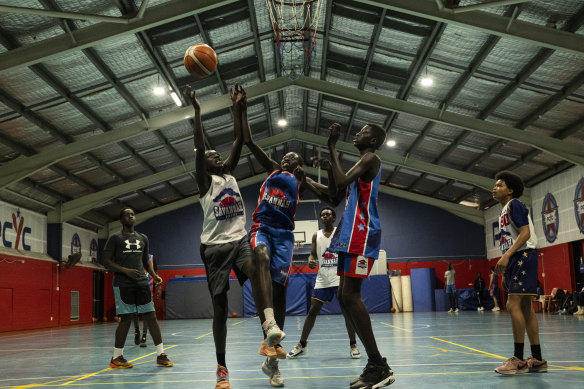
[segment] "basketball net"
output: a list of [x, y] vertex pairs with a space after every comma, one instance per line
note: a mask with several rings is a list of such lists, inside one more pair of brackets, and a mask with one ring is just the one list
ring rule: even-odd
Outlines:
[[303, 241], [295, 241], [294, 244], [294, 250], [296, 250], [296, 251], [302, 248], [302, 247], [304, 243]]
[[307, 75], [310, 67], [311, 56], [316, 56], [316, 46], [318, 25], [324, 2], [323, 0], [265, 0], [267, 5], [274, 32], [276, 48], [283, 74], [287, 76], [292, 81], [299, 79], [303, 74]]

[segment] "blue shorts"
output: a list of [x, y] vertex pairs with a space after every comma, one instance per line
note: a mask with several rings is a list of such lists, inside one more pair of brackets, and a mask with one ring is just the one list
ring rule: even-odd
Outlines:
[[324, 303], [329, 303], [332, 301], [338, 290], [338, 286], [333, 286], [335, 287], [328, 287], [324, 288], [314, 289], [312, 295], [312, 299], [314, 299], [320, 301]]
[[267, 248], [270, 259], [270, 270], [272, 281], [286, 286], [293, 255], [294, 235], [293, 231], [286, 229], [277, 228], [260, 224], [254, 224], [250, 230], [250, 243], [253, 251], [261, 244]]
[[505, 273], [509, 295], [530, 295], [537, 296], [538, 266], [537, 250], [533, 249], [526, 249], [528, 250], [518, 251], [512, 255], [506, 268]]
[[338, 259], [337, 274], [340, 276], [345, 276], [357, 278], [367, 278], [375, 260], [374, 258], [366, 257], [360, 255], [349, 253], [342, 252], [338, 252]]
[[141, 314], [155, 311], [155, 309], [149, 286], [145, 285], [146, 286], [137, 286], [131, 287], [119, 286], [113, 286], [115, 301], [117, 315], [132, 314], [136, 313]]
[[451, 284], [446, 286], [446, 293], [455, 293], [455, 285], [453, 284]]

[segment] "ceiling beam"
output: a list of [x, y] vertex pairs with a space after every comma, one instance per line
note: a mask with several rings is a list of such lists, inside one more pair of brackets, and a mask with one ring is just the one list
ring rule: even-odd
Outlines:
[[477, 11], [455, 14], [452, 9], [445, 8], [439, 9], [436, 4], [435, 0], [354, 0], [357, 2], [376, 6], [428, 19], [455, 25], [507, 38], [521, 40], [533, 45], [574, 53], [580, 55], [584, 54], [584, 36], [526, 22], [512, 19], [492, 13]]
[[130, 24], [124, 24], [100, 23], [51, 38], [42, 40], [29, 45], [0, 54], [0, 73], [10, 69], [32, 65], [113, 40], [124, 36], [133, 34], [183, 18], [237, 2], [237, 0], [174, 0], [147, 9], [142, 19]]
[[[577, 164], [584, 165], [584, 150], [578, 145], [535, 133], [528, 133], [524, 131], [490, 122], [393, 98], [366, 91], [362, 91], [325, 81], [307, 77], [302, 77], [293, 83], [285, 76], [247, 87], [248, 101], [288, 87], [295, 86], [351, 101], [421, 117], [440, 123], [495, 137], [529, 145], [560, 157]], [[151, 131], [155, 131], [193, 115], [193, 106], [187, 106], [98, 135], [48, 150], [27, 158], [21, 158], [6, 163], [0, 167], [0, 189], [57, 162], [76, 155]], [[202, 108], [202, 115], [230, 107], [232, 102], [227, 94], [209, 100]]]

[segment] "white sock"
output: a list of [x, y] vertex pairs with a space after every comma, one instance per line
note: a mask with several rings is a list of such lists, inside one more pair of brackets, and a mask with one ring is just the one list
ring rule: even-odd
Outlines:
[[156, 347], [156, 350], [157, 356], [161, 355], [164, 351], [163, 344], [162, 342], [154, 347]]
[[275, 320], [274, 315], [273, 308], [265, 308], [264, 311], [265, 318], [267, 323], [274, 322]]
[[123, 352], [124, 348], [115, 348], [114, 346], [114, 350], [113, 359], [117, 359], [116, 358], [123, 355]]

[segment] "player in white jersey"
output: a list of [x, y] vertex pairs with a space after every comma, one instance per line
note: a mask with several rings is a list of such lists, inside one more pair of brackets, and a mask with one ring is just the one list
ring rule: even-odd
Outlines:
[[[318, 262], [319, 270], [316, 279], [311, 301], [311, 305], [309, 311], [305, 320], [299, 344], [287, 354], [289, 358], [294, 359], [306, 353], [307, 341], [309, 335], [314, 325], [317, 315], [319, 314], [324, 303], [330, 303], [337, 293], [340, 278], [337, 274], [338, 258], [338, 254], [333, 252], [328, 251], [332, 237], [336, 229], [334, 225], [336, 218], [336, 214], [334, 209], [330, 207], [323, 207], [320, 212], [320, 218], [324, 228], [314, 233], [312, 239], [312, 244], [311, 253], [308, 259], [308, 264], [310, 268], [314, 269]], [[345, 323], [349, 337], [350, 345], [350, 357], [356, 359], [361, 357], [360, 353], [356, 345], [355, 331], [346, 319]]]
[[225, 363], [227, 329], [226, 322], [228, 306], [227, 297], [229, 274], [233, 268], [241, 285], [249, 278], [251, 282], [253, 296], [258, 292], [258, 284], [249, 241], [245, 227], [245, 210], [243, 200], [235, 178], [232, 173], [238, 163], [243, 143], [241, 102], [245, 99], [245, 91], [238, 84], [230, 93], [233, 105], [235, 139], [229, 157], [224, 161], [216, 150], [205, 150], [205, 145], [202, 125], [200, 104], [189, 85], [186, 89], [186, 96], [191, 102], [195, 110], [194, 127], [193, 131], [196, 154], [196, 179], [199, 191], [200, 201], [204, 214], [200, 251], [201, 257], [204, 263], [214, 310], [213, 331], [217, 362], [216, 381], [216, 389], [230, 389], [228, 370]]
[[[547, 361], [542, 359], [538, 323], [532, 304], [532, 298], [537, 295], [538, 267], [537, 251], [535, 249], [537, 240], [527, 207], [517, 199], [523, 194], [524, 184], [520, 177], [508, 171], [501, 171], [495, 177], [496, 181], [493, 191], [493, 198], [503, 206], [499, 220], [501, 257], [494, 268], [496, 272], [503, 275], [508, 291], [507, 309], [511, 318], [514, 342], [514, 356], [506, 360], [503, 364], [494, 370], [500, 374], [511, 375], [529, 372], [547, 372]], [[523, 356], [525, 332], [527, 334], [531, 348], [532, 356], [524, 360]]]

